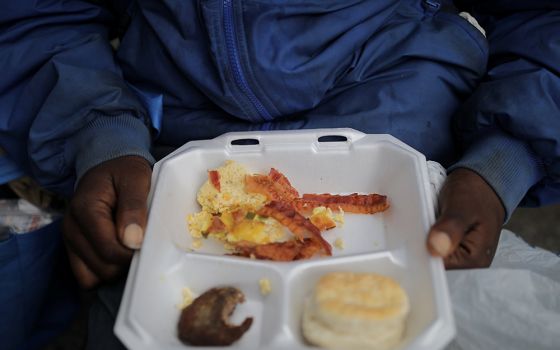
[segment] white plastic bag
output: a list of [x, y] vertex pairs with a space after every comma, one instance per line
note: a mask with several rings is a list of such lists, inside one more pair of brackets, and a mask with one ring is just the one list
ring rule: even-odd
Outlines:
[[52, 222], [54, 218], [57, 214], [47, 212], [35, 206], [23, 199], [6, 199], [4, 200], [0, 200], [0, 241], [8, 238], [9, 234], [20, 234], [36, 230]]
[[560, 257], [548, 251], [530, 246], [510, 231], [502, 231], [497, 252], [491, 267], [487, 269], [479, 269], [446, 271], [457, 329], [457, 336], [446, 350], [484, 350], [489, 349], [528, 350], [555, 350], [560, 349]]
[[[544, 249], [532, 247], [510, 231], [503, 229], [495, 257], [490, 268], [484, 269], [455, 270], [446, 272], [457, 330], [457, 336], [445, 350], [560, 350], [560, 257]], [[429, 161], [428, 166], [432, 191], [432, 199], [437, 212], [438, 208], [437, 197], [446, 177], [445, 169], [438, 163]]]

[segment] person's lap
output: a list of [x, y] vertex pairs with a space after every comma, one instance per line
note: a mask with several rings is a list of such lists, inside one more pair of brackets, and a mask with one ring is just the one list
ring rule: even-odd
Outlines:
[[126, 279], [126, 275], [113, 283], [104, 285], [97, 290], [96, 297], [90, 308], [89, 317], [87, 348], [92, 350], [99, 349], [109, 350], [126, 349], [114, 333], [113, 330], [120, 304], [124, 291]]

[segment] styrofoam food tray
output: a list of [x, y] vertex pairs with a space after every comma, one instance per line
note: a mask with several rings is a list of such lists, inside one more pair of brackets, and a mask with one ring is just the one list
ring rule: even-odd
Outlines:
[[[190, 142], [157, 163], [154, 168], [148, 224], [142, 250], [134, 256], [114, 331], [123, 343], [131, 349], [183, 349], [188, 348], [177, 339], [177, 328], [182, 287], [189, 287], [196, 296], [213, 287], [229, 285], [239, 288], [245, 295], [246, 301], [238, 305], [231, 319], [236, 325], [248, 316], [254, 317], [252, 327], [240, 340], [226, 348], [245, 349], [310, 349], [301, 333], [301, 315], [304, 299], [309, 295], [320, 276], [333, 271], [374, 272], [390, 276], [397, 280], [407, 292], [411, 307], [404, 338], [398, 349], [441, 349], [455, 336], [455, 330], [442, 261], [428, 255], [425, 243], [426, 236], [434, 217], [433, 205], [429, 198], [429, 182], [425, 157], [410, 147], [388, 135], [367, 135], [352, 129], [321, 129], [317, 130], [229, 133], [212, 140]], [[196, 198], [197, 191], [207, 178], [207, 170], [221, 166], [229, 158], [245, 165], [251, 173], [267, 173], [272, 166], [284, 173], [299, 193], [378, 193], [387, 195], [391, 206], [386, 212], [370, 215], [345, 213], [345, 224], [323, 234], [331, 244], [338, 236], [344, 240], [344, 249], [333, 248], [333, 256], [293, 262], [271, 262], [223, 255], [222, 244], [206, 240], [199, 250], [190, 252], [191, 241], [186, 222], [186, 215], [200, 211]], [[265, 296], [261, 295], [258, 281], [263, 278], [270, 280], [273, 292]], [[326, 136], [339, 136], [339, 142], [323, 142]], [[254, 141], [252, 145], [238, 144], [247, 139]]]

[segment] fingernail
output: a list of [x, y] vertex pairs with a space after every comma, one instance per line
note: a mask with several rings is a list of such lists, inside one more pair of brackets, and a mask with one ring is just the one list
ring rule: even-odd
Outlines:
[[448, 254], [451, 247], [451, 239], [450, 241], [449, 235], [443, 232], [435, 232], [431, 235], [430, 242], [430, 243], [433, 249], [442, 257], [446, 257]]
[[123, 238], [123, 244], [131, 249], [140, 249], [143, 239], [143, 230], [141, 226], [137, 224], [133, 223], [125, 227]]

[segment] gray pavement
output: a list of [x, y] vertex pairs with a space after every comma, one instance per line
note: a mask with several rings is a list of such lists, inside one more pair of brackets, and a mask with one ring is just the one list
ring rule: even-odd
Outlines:
[[560, 205], [548, 206], [538, 208], [518, 208], [514, 213], [505, 227], [522, 237], [525, 241], [532, 245], [540, 247], [551, 251], [557, 254], [560, 253]]

